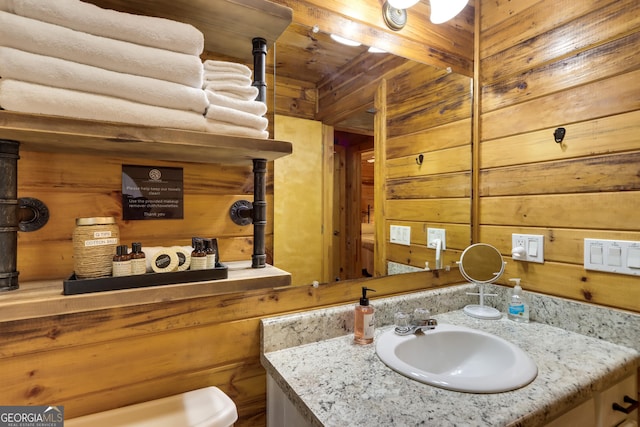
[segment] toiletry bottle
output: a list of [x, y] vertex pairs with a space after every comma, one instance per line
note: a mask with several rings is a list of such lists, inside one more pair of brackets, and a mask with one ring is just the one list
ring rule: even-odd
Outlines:
[[375, 328], [374, 307], [369, 304], [369, 300], [366, 295], [367, 291], [371, 291], [376, 292], [373, 289], [362, 287], [362, 297], [355, 309], [354, 336], [354, 342], [357, 344], [368, 344], [373, 342]]
[[220, 253], [218, 247], [218, 243], [217, 238], [211, 238], [211, 246], [215, 254], [215, 266], [218, 266], [220, 262]]
[[207, 269], [211, 269], [215, 268], [216, 264], [216, 253], [213, 247], [213, 243], [212, 239], [206, 238], [208, 239], [203, 239], [207, 262]]
[[193, 240], [193, 245], [194, 249], [191, 254], [191, 259], [190, 270], [205, 270], [207, 267], [207, 260], [206, 253], [204, 249], [204, 244], [202, 239], [198, 238]]
[[138, 275], [146, 273], [146, 257], [145, 253], [141, 249], [141, 242], [132, 242], [131, 265], [131, 275]]
[[520, 278], [508, 279], [516, 283], [511, 294], [508, 307], [508, 319], [518, 322], [529, 322], [529, 307], [527, 303], [523, 294], [522, 289], [520, 285]]
[[131, 257], [128, 253], [128, 245], [119, 245], [116, 249], [116, 255], [113, 256], [112, 270], [112, 274], [114, 277], [127, 276], [132, 274], [131, 266]]

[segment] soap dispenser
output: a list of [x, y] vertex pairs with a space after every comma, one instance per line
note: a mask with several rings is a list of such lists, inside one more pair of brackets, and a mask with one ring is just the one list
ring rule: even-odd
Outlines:
[[362, 298], [360, 298], [359, 304], [355, 306], [354, 337], [354, 342], [357, 344], [369, 344], [373, 342], [375, 329], [374, 307], [369, 304], [369, 300], [367, 297], [367, 291], [371, 291], [375, 292], [375, 290], [366, 287], [362, 287]]
[[508, 306], [508, 318], [513, 321], [527, 323], [525, 322], [529, 322], [529, 307], [527, 303], [523, 294], [522, 289], [520, 285], [520, 278], [514, 278], [509, 280], [514, 282], [515, 284], [511, 294]]

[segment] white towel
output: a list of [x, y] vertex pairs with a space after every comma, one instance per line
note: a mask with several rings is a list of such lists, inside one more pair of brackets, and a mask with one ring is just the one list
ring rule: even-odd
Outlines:
[[265, 139], [269, 137], [269, 132], [246, 127], [215, 120], [207, 119], [206, 121], [207, 131], [212, 133], [235, 136]]
[[0, 0], [0, 10], [45, 22], [47, 22], [90, 34], [183, 53], [198, 56], [203, 52], [204, 44], [204, 36], [200, 31], [191, 25], [162, 18], [136, 15], [101, 8], [95, 5], [75, 0]]
[[126, 123], [148, 126], [203, 131], [207, 129], [206, 120], [203, 115], [194, 112], [170, 109], [166, 108], [141, 104], [122, 99], [89, 93], [45, 86], [16, 80], [0, 79], [0, 107], [7, 110], [25, 113], [50, 115], [92, 120]]
[[202, 88], [203, 71], [202, 64], [198, 57], [106, 38], [83, 33], [59, 26], [0, 11], [0, 45], [25, 51], [64, 59], [114, 71], [165, 80], [197, 88]]
[[265, 103], [258, 101], [247, 101], [223, 95], [209, 90], [205, 90], [206, 95], [210, 103], [218, 106], [225, 107], [241, 111], [259, 116], [263, 116], [267, 111], [267, 107]]
[[253, 100], [257, 97], [259, 92], [257, 88], [252, 86], [245, 86], [237, 85], [232, 83], [220, 82], [208, 82], [204, 87], [205, 90], [209, 90], [214, 92], [223, 94], [237, 99], [246, 101]]
[[264, 131], [268, 125], [268, 119], [244, 112], [225, 107], [221, 107], [216, 105], [210, 104], [204, 117], [214, 120], [255, 129], [259, 131]]
[[106, 95], [146, 104], [181, 110], [189, 110], [204, 114], [209, 102], [203, 90], [167, 81], [111, 71], [79, 63], [22, 51], [6, 47], [0, 47], [0, 77], [4, 78], [24, 81], [44, 85]]
[[237, 73], [229, 72], [213, 72], [205, 70], [203, 76], [204, 74], [204, 83], [205, 85], [212, 82], [224, 82], [241, 86], [251, 86], [253, 82], [249, 77]]
[[251, 77], [252, 73], [250, 68], [243, 64], [225, 61], [211, 60], [205, 60], [203, 64], [205, 71], [231, 72], [238, 73], [247, 77]]

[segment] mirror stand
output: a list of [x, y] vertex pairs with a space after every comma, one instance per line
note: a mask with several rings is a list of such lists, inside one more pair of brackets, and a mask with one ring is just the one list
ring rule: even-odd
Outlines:
[[501, 318], [502, 316], [501, 312], [495, 308], [484, 305], [484, 296], [497, 296], [497, 294], [484, 294], [484, 283], [476, 283], [479, 287], [479, 293], [467, 293], [467, 295], [479, 295], [480, 300], [479, 304], [471, 304], [464, 307], [463, 312], [468, 315], [475, 318], [492, 320], [496, 320]]
[[483, 287], [487, 283], [492, 283], [499, 279], [504, 271], [505, 263], [499, 251], [494, 247], [490, 245], [481, 243], [477, 243], [466, 248], [462, 254], [459, 262], [460, 270], [463, 276], [471, 283], [478, 285], [480, 291], [476, 293], [466, 293], [469, 295], [479, 295], [479, 304], [471, 304], [464, 307], [463, 312], [472, 317], [481, 319], [496, 320], [502, 317], [501, 312], [495, 308], [485, 305], [484, 300], [486, 296], [497, 296], [497, 294], [486, 294]]

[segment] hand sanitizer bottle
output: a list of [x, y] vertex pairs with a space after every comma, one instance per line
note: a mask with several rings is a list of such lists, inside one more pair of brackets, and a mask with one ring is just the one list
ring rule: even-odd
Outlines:
[[508, 308], [508, 318], [513, 321], [527, 323], [525, 322], [529, 322], [529, 307], [524, 297], [520, 283], [520, 278], [508, 279], [516, 283], [514, 287], [509, 301]]

